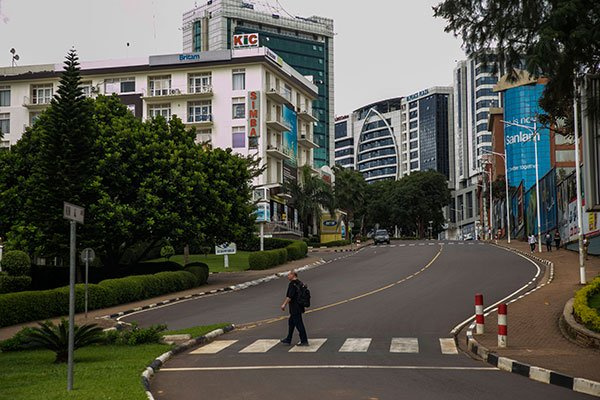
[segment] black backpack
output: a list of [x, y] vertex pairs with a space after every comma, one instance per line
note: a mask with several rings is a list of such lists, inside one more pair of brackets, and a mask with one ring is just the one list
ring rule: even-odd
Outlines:
[[306, 308], [310, 307], [311, 295], [310, 291], [306, 284], [302, 283], [303, 282], [298, 282], [297, 285], [298, 292], [297, 303], [302, 307]]

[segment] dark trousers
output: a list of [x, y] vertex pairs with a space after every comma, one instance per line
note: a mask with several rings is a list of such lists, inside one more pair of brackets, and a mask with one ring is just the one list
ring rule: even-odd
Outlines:
[[548, 253], [549, 252], [551, 252], [552, 247], [552, 243], [551, 241], [547, 241], [546, 244]]
[[560, 247], [560, 240], [555, 240], [555, 244], [557, 251]]
[[295, 329], [297, 329], [299, 333], [301, 343], [305, 343], [308, 341], [306, 332], [302, 317], [302, 314], [290, 314], [288, 325], [289, 326], [288, 333], [286, 340], [291, 341]]
[[535, 243], [530, 243], [531, 252], [533, 252], [535, 249], [535, 245], [536, 247]]

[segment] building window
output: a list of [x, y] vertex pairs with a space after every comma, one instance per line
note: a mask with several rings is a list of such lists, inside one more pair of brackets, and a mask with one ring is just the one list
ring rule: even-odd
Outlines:
[[234, 69], [232, 72], [232, 86], [233, 90], [245, 90], [245, 69]]
[[210, 72], [205, 72], [207, 73], [191, 74], [188, 77], [189, 93], [207, 93], [212, 91], [212, 76]]
[[170, 94], [171, 86], [171, 75], [161, 76], [149, 77], [149, 96], [164, 96]]
[[0, 132], [3, 136], [10, 133], [10, 114], [8, 113], [1, 113], [0, 116]]
[[37, 85], [32, 85], [32, 104], [48, 104], [51, 102], [53, 95], [53, 84], [39, 84]]
[[82, 82], [80, 85], [80, 89], [81, 89], [84, 96], [89, 98], [90, 96], [91, 98], [92, 90], [92, 82], [90, 81], [86, 82]]
[[193, 26], [193, 51], [196, 52], [200, 52], [201, 50], [201, 21], [194, 21]]
[[411, 141], [410, 144], [410, 149], [412, 150], [418, 148], [418, 141]]
[[410, 163], [410, 168], [411, 170], [415, 170], [419, 168], [419, 164], [418, 161], [414, 161]]
[[212, 106], [211, 101], [201, 101], [197, 102], [188, 102], [188, 117], [187, 119], [188, 123], [203, 122], [207, 122], [212, 121]]
[[244, 127], [233, 127], [232, 130], [232, 147], [235, 148], [245, 148], [245, 139], [246, 135]]
[[244, 97], [237, 97], [232, 99], [232, 118], [235, 119], [244, 119], [246, 116], [245, 107], [246, 103]]
[[30, 115], [30, 126], [33, 126], [38, 119], [40, 118], [41, 114], [41, 112], [31, 112]]
[[130, 93], [135, 92], [135, 78], [132, 77], [128, 78], [123, 78], [105, 79], [105, 94], [109, 94]]
[[11, 91], [10, 86], [0, 86], [0, 106], [10, 106], [11, 104], [10, 99], [11, 95]]
[[169, 120], [171, 117], [171, 104], [158, 104], [154, 105], [150, 105], [148, 108], [148, 116], [151, 118], [155, 118], [158, 116], [162, 116], [166, 119]]

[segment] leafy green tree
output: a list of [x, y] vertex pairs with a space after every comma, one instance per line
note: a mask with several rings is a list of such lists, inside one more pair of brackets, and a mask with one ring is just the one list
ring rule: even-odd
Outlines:
[[[506, 67], [512, 77], [516, 77], [516, 69], [524, 67], [535, 76], [543, 76], [551, 79], [546, 87], [540, 103], [543, 109], [551, 115], [551, 122], [555, 122], [561, 117], [572, 121], [573, 83], [576, 73], [597, 73], [600, 69], [600, 3], [596, 0], [493, 0], [485, 1], [463, 0], [444, 0], [434, 8], [434, 15], [448, 20], [446, 31], [462, 37], [465, 48], [468, 54], [481, 55], [493, 51], [497, 52], [497, 65], [502, 68]], [[568, 123], [566, 130], [573, 132]]]
[[362, 174], [360, 172], [338, 166], [334, 166], [333, 170], [335, 175], [334, 196], [335, 206], [347, 213], [349, 222], [355, 222], [355, 215], [364, 209], [367, 185]]
[[321, 210], [326, 208], [333, 216], [335, 212], [334, 197], [331, 187], [318, 176], [314, 176], [309, 166], [304, 166], [301, 170], [301, 178], [299, 182], [294, 182], [286, 184], [285, 189], [291, 197], [291, 205], [298, 211], [299, 219], [303, 226], [303, 235], [308, 238], [309, 227], [313, 218], [319, 218], [321, 214]]

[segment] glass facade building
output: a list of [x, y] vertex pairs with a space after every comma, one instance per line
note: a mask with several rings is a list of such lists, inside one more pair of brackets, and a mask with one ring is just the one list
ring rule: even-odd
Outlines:
[[435, 170], [443, 174], [449, 179], [451, 178], [450, 169], [450, 153], [449, 144], [450, 140], [449, 113], [449, 94], [435, 94], [419, 100], [419, 136], [420, 158], [420, 170]]

